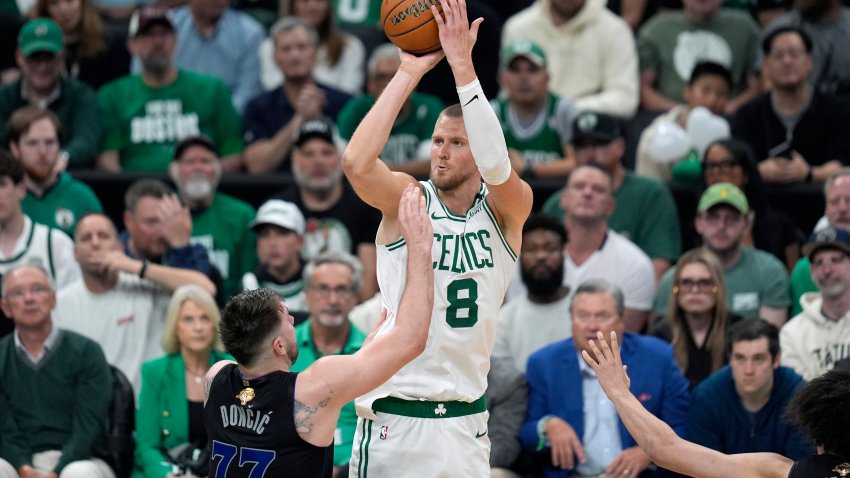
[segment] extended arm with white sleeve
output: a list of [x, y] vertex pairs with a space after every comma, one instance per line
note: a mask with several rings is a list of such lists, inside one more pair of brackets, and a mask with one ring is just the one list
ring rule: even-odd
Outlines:
[[502, 128], [496, 115], [485, 96], [479, 81], [475, 79], [472, 83], [457, 87], [458, 94], [463, 113], [463, 118], [469, 141], [471, 151], [476, 164], [485, 182], [492, 185], [499, 185], [507, 181], [511, 173], [511, 167], [506, 143], [502, 132]]

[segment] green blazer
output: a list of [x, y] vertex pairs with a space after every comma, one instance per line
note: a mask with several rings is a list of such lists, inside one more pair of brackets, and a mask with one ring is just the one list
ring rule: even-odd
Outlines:
[[[142, 383], [136, 415], [136, 444], [134, 470], [132, 478], [164, 478], [171, 469], [162, 450], [172, 448], [188, 441], [189, 425], [187, 395], [185, 383], [185, 366], [181, 353], [174, 353], [146, 362], [142, 366]], [[211, 355], [210, 365], [222, 360], [233, 360], [228, 354], [214, 350]]]

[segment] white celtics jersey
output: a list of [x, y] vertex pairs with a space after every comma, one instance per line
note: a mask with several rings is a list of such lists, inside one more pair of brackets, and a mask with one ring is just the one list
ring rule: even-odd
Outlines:
[[33, 222], [25, 217], [25, 225], [22, 234], [25, 238], [25, 242], [20, 250], [21, 238], [19, 238], [16, 250], [11, 257], [7, 258], [0, 257], [0, 277], [6, 272], [19, 265], [28, 264], [38, 265], [42, 267], [49, 273], [51, 278], [56, 281], [56, 266], [54, 263], [54, 252], [52, 249], [52, 243], [50, 239], [50, 228], [45, 225]]
[[[419, 399], [434, 401], [473, 401], [484, 395], [490, 356], [495, 338], [496, 318], [512, 274], [515, 270], [516, 256], [506, 241], [486, 200], [487, 188], [483, 185], [465, 216], [453, 215], [441, 202], [432, 183], [428, 181], [422, 183], [435, 238], [432, 250], [434, 274], [434, 305], [426, 350], [381, 386], [355, 401], [360, 416], [374, 418], [370, 405], [375, 399], [388, 396], [414, 400]], [[392, 243], [377, 246], [377, 275], [388, 317], [379, 334], [394, 327], [396, 314], [405, 285], [407, 250], [403, 238]]]

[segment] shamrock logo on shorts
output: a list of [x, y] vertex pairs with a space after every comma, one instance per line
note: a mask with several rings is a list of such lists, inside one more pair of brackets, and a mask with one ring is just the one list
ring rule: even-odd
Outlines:
[[434, 411], [434, 413], [441, 416], [445, 414], [447, 411], [447, 410], [441, 402]]

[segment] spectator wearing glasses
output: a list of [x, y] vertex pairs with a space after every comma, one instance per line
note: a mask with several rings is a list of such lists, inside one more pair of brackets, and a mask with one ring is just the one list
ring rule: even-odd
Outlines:
[[[726, 299], [728, 311], [748, 319], [762, 318], [780, 327], [785, 323], [790, 302], [788, 291], [788, 275], [782, 263], [771, 255], [744, 244], [743, 239], [747, 230], [752, 226], [752, 214], [746, 197], [740, 189], [729, 183], [718, 183], [708, 188], [702, 195], [698, 203], [695, 227], [703, 242], [703, 247], [715, 255], [723, 266], [727, 293]], [[653, 316], [658, 317], [664, 316], [669, 303], [669, 295], [673, 291], [675, 268], [665, 274], [660, 283], [653, 307]]]

